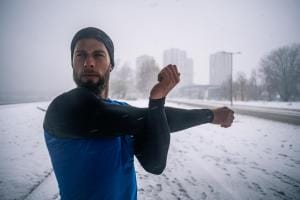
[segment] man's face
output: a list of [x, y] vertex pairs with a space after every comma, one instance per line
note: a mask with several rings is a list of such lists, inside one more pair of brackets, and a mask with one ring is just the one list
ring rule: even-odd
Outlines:
[[107, 50], [104, 44], [95, 39], [80, 39], [76, 44], [74, 51], [72, 63], [73, 71], [73, 78], [77, 86], [85, 87], [91, 89], [101, 92], [105, 87], [108, 84], [109, 76], [111, 69], [110, 58]]

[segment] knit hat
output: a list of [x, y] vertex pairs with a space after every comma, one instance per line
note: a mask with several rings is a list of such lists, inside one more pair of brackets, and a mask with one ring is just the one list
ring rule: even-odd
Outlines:
[[97, 28], [93, 27], [86, 27], [88, 28], [84, 28], [78, 31], [74, 36], [71, 43], [71, 57], [73, 60], [73, 56], [76, 43], [80, 40], [86, 38], [92, 38], [97, 40], [103, 43], [105, 46], [109, 54], [110, 58], [110, 62], [113, 68], [115, 63], [114, 62], [114, 48], [113, 43], [110, 37], [103, 31]]

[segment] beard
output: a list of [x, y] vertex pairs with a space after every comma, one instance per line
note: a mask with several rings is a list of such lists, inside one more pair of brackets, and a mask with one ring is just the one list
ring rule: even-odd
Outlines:
[[[109, 80], [109, 76], [110, 70], [108, 69], [105, 73], [104, 75], [98, 74], [96, 76], [96, 73], [92, 71], [87, 71], [80, 74], [76, 73], [74, 69], [73, 70], [73, 79], [77, 86], [86, 88], [98, 95], [99, 94], [101, 94], [104, 89], [105, 89], [107, 85]], [[97, 81], [86, 79], [88, 80], [84, 80], [84, 73], [91, 73], [95, 74], [95, 77], [97, 77]]]

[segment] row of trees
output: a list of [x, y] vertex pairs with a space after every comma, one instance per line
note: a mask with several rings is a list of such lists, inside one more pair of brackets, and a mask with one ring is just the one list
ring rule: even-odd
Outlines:
[[[236, 77], [236, 81], [235, 79], [232, 84], [233, 90], [233, 99], [238, 100], [244, 101], [247, 100], [255, 100], [264, 99], [262, 86], [257, 82], [259, 82], [259, 78], [258, 74], [256, 70], [252, 70], [251, 76], [248, 80], [244, 72], [238, 72]], [[217, 90], [212, 90], [212, 92], [216, 94], [210, 95], [215, 99], [230, 99], [230, 94], [231, 96], [230, 89], [231, 85], [230, 78], [228, 78], [228, 80], [224, 82], [223, 83], [220, 88], [215, 89]]]
[[[292, 44], [294, 45], [284, 46], [272, 51], [262, 58], [259, 64], [259, 68], [257, 70], [253, 70], [249, 78], [242, 72], [238, 73], [233, 82], [233, 99], [242, 101], [249, 100], [266, 100], [270, 101], [274, 100], [289, 101], [293, 101], [300, 100], [300, 44]], [[113, 98], [131, 98], [142, 97], [147, 98], [152, 87], [157, 81], [157, 75], [160, 69], [152, 56], [140, 56], [137, 60], [137, 70], [133, 70], [128, 63], [125, 63], [121, 66], [116, 66], [116, 70], [111, 73], [110, 91]], [[229, 79], [223, 83], [221, 87], [215, 90], [211, 90], [208, 92], [213, 93], [212, 98], [219, 99], [230, 99], [230, 79]]]
[[268, 55], [261, 60], [260, 71], [262, 75], [263, 84], [264, 88], [263, 88], [267, 93], [269, 99], [273, 99], [274, 95], [279, 94], [281, 100], [286, 101], [292, 100], [299, 99], [300, 93], [300, 44], [292, 44], [294, 45], [286, 46], [282, 47], [273, 51]]
[[[292, 45], [286, 46], [276, 49], [272, 51], [261, 59], [258, 70], [253, 70], [249, 79], [248, 80], [244, 73], [240, 72], [238, 73], [233, 82], [233, 99], [244, 101], [245, 100], [272, 100], [291, 101], [300, 100], [300, 44], [294, 44]], [[219, 98], [228, 99], [230, 98], [230, 79], [229, 79], [223, 83], [221, 89], [217, 91], [221, 93], [218, 96]]]
[[125, 63], [122, 65], [114, 67], [117, 69], [111, 73], [110, 88], [110, 93], [113, 98], [124, 99], [133, 99], [138, 97], [141, 98], [148, 98], [150, 93], [151, 89], [157, 81], [157, 74], [159, 73], [160, 69], [154, 58], [150, 56], [145, 55], [137, 58], [137, 70], [134, 71], [129, 65], [129, 63]]

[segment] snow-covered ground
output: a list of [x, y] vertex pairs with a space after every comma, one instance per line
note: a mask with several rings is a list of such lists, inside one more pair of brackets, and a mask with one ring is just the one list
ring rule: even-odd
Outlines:
[[[224, 128], [211, 124], [206, 124], [172, 134], [171, 144], [169, 154], [167, 167], [164, 173], [159, 176], [149, 174], [144, 171], [136, 161], [136, 167], [138, 183], [138, 196], [140, 200], [157, 199], [169, 200], [178, 199], [226, 199], [230, 200], [235, 199], [241, 200], [246, 199], [300, 199], [300, 126], [276, 122], [236, 114], [233, 126], [229, 128]], [[0, 199], [29, 199], [33, 200], [48, 199], [59, 199], [57, 187], [45, 144], [43, 136], [42, 127], [44, 112], [38, 110], [36, 106], [46, 107], [48, 103], [30, 103], [5, 106], [0, 106], [0, 161]], [[147, 106], [147, 101], [131, 101], [130, 105]], [[168, 106], [178, 106], [173, 103]]]
[[40, 181], [52, 171], [48, 154], [45, 144], [42, 132], [42, 124], [44, 113], [36, 108], [37, 105], [46, 106], [48, 103], [30, 103], [26, 104], [21, 104], [0, 106], [0, 166], [0, 200], [11, 199], [23, 199], [34, 187], [38, 185]]

